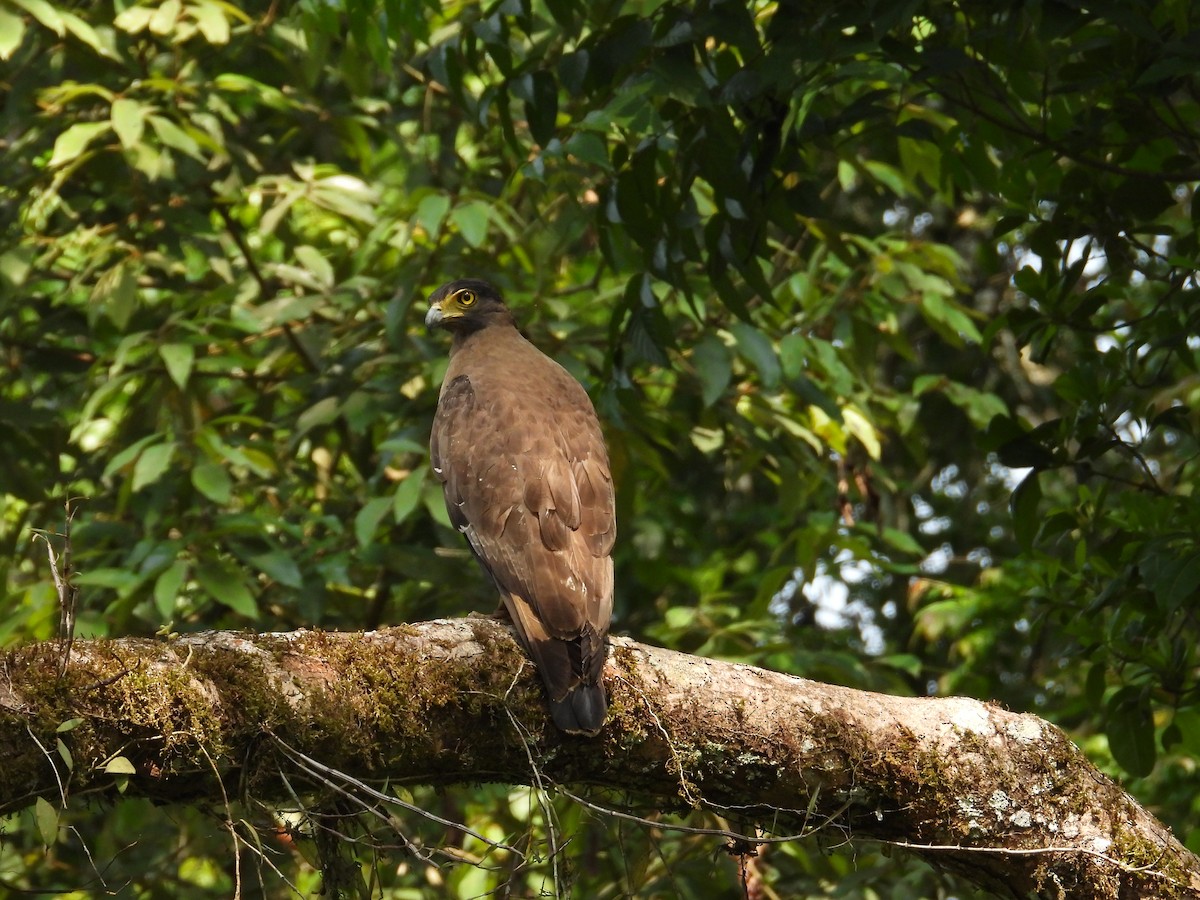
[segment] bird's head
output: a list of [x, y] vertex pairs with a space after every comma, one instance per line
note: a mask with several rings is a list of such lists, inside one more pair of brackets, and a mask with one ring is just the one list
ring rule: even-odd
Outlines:
[[514, 324], [513, 317], [504, 303], [497, 288], [485, 281], [474, 279], [461, 279], [444, 284], [429, 296], [430, 307], [425, 317], [425, 325], [431, 329], [439, 327], [455, 333], [469, 333], [494, 324]]

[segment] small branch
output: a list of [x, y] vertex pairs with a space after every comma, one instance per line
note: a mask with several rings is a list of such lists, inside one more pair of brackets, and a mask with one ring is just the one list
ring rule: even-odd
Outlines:
[[60, 619], [58, 636], [59, 658], [59, 675], [64, 674], [69, 663], [73, 643], [79, 588], [71, 582], [75, 573], [71, 560], [72, 551], [71, 528], [76, 509], [71, 505], [77, 500], [87, 498], [68, 498], [65, 502], [65, 518], [62, 553], [56, 554], [51, 538], [53, 533], [34, 528], [33, 540], [40, 539], [46, 543], [49, 565], [59, 601]]

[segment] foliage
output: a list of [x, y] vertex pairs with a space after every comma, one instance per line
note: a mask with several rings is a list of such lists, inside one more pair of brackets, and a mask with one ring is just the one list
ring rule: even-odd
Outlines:
[[[32, 530], [62, 531], [63, 503], [73, 502], [80, 636], [226, 627], [354, 629], [487, 608], [493, 601], [448, 525], [424, 453], [446, 346], [420, 329], [421, 298], [442, 281], [471, 274], [502, 285], [531, 337], [587, 383], [608, 426], [620, 498], [617, 629], [670, 646], [889, 692], [960, 692], [1035, 711], [1059, 723], [1175, 827], [1195, 821], [1200, 728], [1196, 482], [1200, 84], [1195, 73], [1196, 11], [1178, 0], [967, 8], [952, 3], [572, 2], [233, 5], [207, 0], [82, 5], [19, 0], [0, 8], [4, 185], [0, 186], [0, 455], [0, 566], [6, 643], [51, 638], [59, 620], [51, 572]], [[228, 834], [196, 814], [114, 809], [104, 830], [13, 820], [0, 859], [7, 884], [62, 890], [94, 879], [83, 845], [139, 897], [162, 892], [145, 873], [175, 871], [174, 896], [229, 893]], [[738, 876], [707, 841], [597, 820], [563, 803], [562, 828], [579, 836], [568, 857], [581, 895], [698, 894]], [[866, 896], [886, 876], [901, 895], [929, 896], [951, 882], [870, 854], [825, 856], [817, 845], [787, 844], [767, 855], [767, 886], [784, 896]], [[510, 874], [467, 866], [437, 871], [362, 859], [384, 896], [405, 896], [440, 878], [461, 897], [491, 891]], [[495, 787], [456, 795], [453, 814], [502, 834], [545, 832], [525, 792]], [[118, 838], [134, 821], [166, 819], [177, 839]], [[303, 892], [312, 888], [301, 850], [279, 863]], [[519, 892], [546, 884], [545, 865], [518, 874]], [[64, 825], [98, 814], [70, 807]], [[44, 836], [57, 867], [39, 865]], [[271, 895], [287, 891], [263, 865]]]

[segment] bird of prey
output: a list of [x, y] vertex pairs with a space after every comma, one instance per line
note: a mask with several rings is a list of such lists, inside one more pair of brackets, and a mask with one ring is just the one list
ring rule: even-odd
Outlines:
[[522, 336], [496, 288], [483, 280], [465, 279], [447, 283], [430, 295], [426, 326], [446, 329], [454, 336], [430, 440], [432, 470], [442, 483], [448, 515], [496, 586], [521, 643], [536, 663], [547, 693], [553, 721], [563, 732], [597, 734], [606, 718], [607, 702], [602, 677], [613, 598], [614, 491], [603, 434], [591, 401], [579, 382]]

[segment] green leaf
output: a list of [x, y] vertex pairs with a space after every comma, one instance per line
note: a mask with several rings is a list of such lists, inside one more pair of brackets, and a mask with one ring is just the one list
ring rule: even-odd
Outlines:
[[921, 658], [913, 654], [899, 653], [878, 658], [877, 663], [899, 670], [914, 678], [920, 675], [923, 665]]
[[66, 733], [72, 731], [77, 727], [84, 722], [84, 718], [71, 718], [59, 724], [56, 729], [56, 733]]
[[356, 538], [360, 547], [366, 547], [373, 542], [375, 532], [380, 522], [393, 505], [393, 499], [389, 497], [378, 497], [370, 500], [362, 507], [356, 516], [354, 525]]
[[1004, 401], [993, 393], [983, 391], [955, 382], [950, 382], [944, 386], [945, 397], [965, 411], [976, 428], [985, 429], [998, 416], [1006, 415], [1008, 408]]
[[227, 504], [231, 497], [233, 482], [225, 467], [219, 463], [213, 462], [206, 462], [194, 467], [191, 472], [191, 482], [196, 490], [215, 503], [222, 505]]
[[863, 445], [871, 459], [878, 461], [881, 457], [882, 449], [879, 433], [867, 417], [855, 405], [846, 405], [841, 411], [842, 418], [847, 432], [854, 436]]
[[1167, 611], [1174, 611], [1191, 599], [1200, 587], [1200, 557], [1188, 548], [1177, 550], [1153, 542], [1141, 556], [1140, 569], [1146, 583], [1154, 593], [1158, 606]]
[[1153, 770], [1157, 752], [1153, 719], [1148, 699], [1142, 689], [1134, 686], [1127, 686], [1117, 691], [1109, 701], [1105, 729], [1111, 753], [1118, 764], [1134, 777], [1145, 777]]
[[110, 459], [102, 473], [102, 478], [107, 479], [117, 472], [123, 469], [137, 457], [145, 447], [159, 440], [161, 436], [156, 434], [152, 434], [142, 438], [120, 451]]
[[334, 395], [322, 399], [305, 410], [298, 416], [295, 427], [296, 437], [302, 436], [314, 428], [328, 424], [334, 421], [340, 413], [340, 399]]
[[490, 204], [480, 200], [474, 200], [456, 207], [450, 214], [450, 218], [469, 245], [474, 248], [478, 248], [482, 246], [487, 236], [491, 210]]
[[231, 30], [229, 21], [221, 4], [216, 3], [211, 0], [196, 0], [188, 9], [195, 20], [200, 31], [208, 42], [215, 45], [227, 44], [230, 40]]
[[40, 835], [45, 846], [52, 846], [56, 843], [58, 835], [59, 815], [58, 810], [43, 797], [38, 797], [35, 802], [34, 811], [35, 821]]
[[178, 23], [182, 8], [181, 0], [165, 0], [154, 12], [150, 19], [148, 26], [152, 33], [165, 36], [174, 31]]
[[926, 553], [925, 549], [907, 532], [892, 527], [884, 527], [881, 535], [885, 542], [898, 551], [916, 557], [923, 557]]
[[436, 237], [450, 208], [451, 200], [449, 196], [439, 193], [434, 193], [423, 196], [418, 204], [413, 220], [431, 237]]
[[334, 282], [334, 269], [322, 253], [315, 248], [307, 245], [299, 245], [293, 251], [297, 259], [301, 264], [316, 280], [319, 285], [324, 288], [332, 286]]
[[1084, 696], [1089, 705], [1095, 708], [1101, 708], [1107, 683], [1107, 664], [1101, 660], [1090, 666], [1085, 678], [1084, 687]]
[[120, 59], [119, 54], [116, 49], [111, 33], [101, 34], [90, 23], [71, 12], [63, 10], [60, 15], [67, 31], [80, 41], [90, 47], [100, 55], [110, 59]]
[[955, 344], [962, 338], [978, 344], [982, 342], [982, 337], [973, 320], [964, 313], [959, 305], [935, 293], [927, 293], [921, 297], [921, 307], [928, 322], [935, 327], [942, 326], [937, 330]]
[[81, 122], [72, 125], [59, 135], [55, 142], [48, 166], [54, 168], [76, 160], [97, 137], [111, 129], [111, 124], [108, 120], [99, 122]]
[[155, 607], [164, 620], [170, 620], [174, 613], [189, 566], [188, 561], [180, 559], [175, 561], [157, 576], [154, 587], [154, 601]]
[[159, 353], [173, 382], [181, 389], [185, 388], [192, 370], [195, 356], [195, 349], [192, 344], [182, 343], [163, 344], [159, 348]]
[[565, 143], [565, 149], [570, 155], [587, 164], [606, 170], [610, 168], [610, 164], [607, 145], [601, 136], [590, 132], [578, 131]]
[[88, 568], [76, 574], [74, 581], [78, 585], [108, 588], [121, 592], [138, 582], [137, 575], [125, 568], [109, 567], [97, 567], [95, 568]]
[[303, 588], [303, 576], [293, 557], [281, 550], [273, 550], [265, 553], [253, 555], [248, 557], [249, 562], [273, 580], [289, 588], [298, 589]]
[[0, 6], [0, 60], [9, 60], [17, 48], [21, 45], [25, 32], [25, 22], [22, 17], [14, 15], [6, 8]]
[[393, 517], [396, 523], [401, 523], [410, 515], [420, 502], [423, 486], [428, 475], [428, 465], [420, 465], [408, 474], [400, 483], [393, 494], [392, 503]]
[[1042, 496], [1039, 480], [1039, 472], [1035, 470], [1027, 474], [1012, 494], [1010, 505], [1013, 521], [1014, 533], [1019, 545], [1027, 552], [1032, 548], [1033, 541], [1036, 536], [1041, 524], [1038, 513], [1038, 507]]
[[782, 371], [785, 377], [790, 380], [796, 380], [804, 374], [807, 366], [808, 342], [804, 336], [790, 332], [782, 338], [779, 345], [779, 355]]
[[735, 322], [730, 329], [736, 340], [740, 353], [751, 361], [758, 371], [764, 388], [769, 391], [777, 388], [781, 375], [781, 367], [774, 348], [769, 340], [760, 330], [745, 322]]
[[135, 34], [147, 28], [156, 11], [155, 7], [132, 5], [123, 10], [114, 18], [113, 23], [115, 27], [131, 34]]
[[237, 567], [220, 560], [209, 560], [200, 563], [196, 569], [196, 578], [203, 590], [215, 601], [250, 619], [257, 619], [259, 614], [257, 602], [247, 585], [244, 575]]
[[56, 749], [60, 758], [61, 758], [68, 771], [73, 770], [73, 757], [69, 749], [61, 738], [56, 738]]
[[148, 446], [140, 455], [134, 467], [132, 482], [132, 491], [137, 492], [152, 484], [164, 475], [167, 470], [176, 448], [174, 441]]
[[109, 760], [105, 765], [103, 770], [105, 774], [124, 775], [133, 775], [137, 774], [136, 768], [130, 760], [123, 756], [116, 756]]
[[146, 119], [162, 144], [172, 149], [180, 152], [198, 161], [204, 162], [205, 158], [201, 151], [200, 145], [196, 139], [183, 128], [170, 119], [159, 115], [147, 114]]
[[14, 4], [22, 8], [32, 16], [35, 20], [62, 38], [66, 34], [65, 24], [58, 10], [46, 0], [11, 0]]
[[112, 127], [124, 148], [131, 151], [141, 141], [145, 126], [146, 108], [139, 102], [126, 98], [118, 98], [112, 103], [110, 116]]
[[314, 183], [308, 195], [309, 199], [314, 203], [340, 215], [372, 225], [376, 224], [377, 217], [374, 205], [377, 199], [377, 194], [372, 188], [360, 179], [346, 174], [340, 174], [322, 179]]
[[119, 330], [125, 330], [138, 304], [138, 296], [136, 278], [132, 266], [125, 262], [121, 262], [100, 275], [93, 290], [91, 299]]
[[728, 389], [732, 376], [732, 356], [727, 346], [716, 335], [706, 334], [695, 346], [692, 353], [692, 362], [696, 369], [701, 382], [702, 398], [705, 407], [711, 406]]
[[554, 136], [558, 106], [557, 86], [553, 74], [541, 68], [532, 74], [532, 86], [531, 95], [524, 103], [531, 133], [536, 143], [545, 147]]

